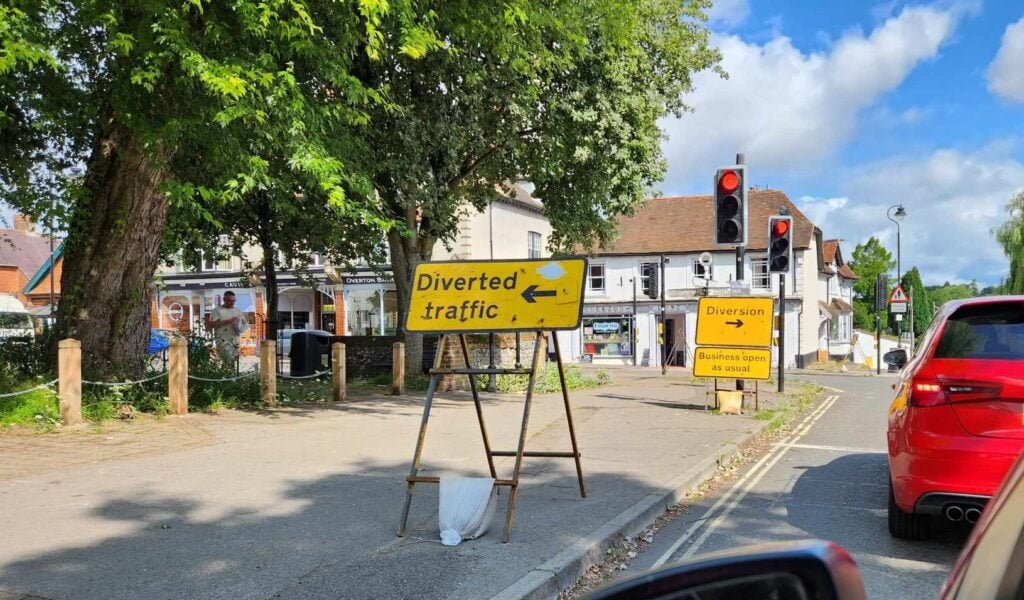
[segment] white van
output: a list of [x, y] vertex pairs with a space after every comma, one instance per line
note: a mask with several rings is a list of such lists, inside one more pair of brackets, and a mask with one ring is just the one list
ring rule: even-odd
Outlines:
[[9, 294], [0, 294], [0, 339], [19, 337], [34, 337], [35, 331], [30, 313], [18, 298]]

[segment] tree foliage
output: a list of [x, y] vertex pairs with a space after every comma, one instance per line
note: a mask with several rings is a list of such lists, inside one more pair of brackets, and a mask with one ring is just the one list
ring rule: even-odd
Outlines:
[[[882, 246], [878, 238], [872, 237], [853, 248], [851, 267], [858, 274], [859, 278], [854, 284], [854, 307], [855, 327], [869, 329], [873, 329], [875, 325], [875, 283], [878, 276], [883, 275], [887, 277], [889, 272], [895, 267], [895, 262], [890, 252]], [[883, 323], [887, 322], [886, 310], [882, 312]]]
[[[437, 241], [452, 243], [460, 213], [466, 206], [481, 209], [498, 196], [497, 186], [523, 177], [531, 181], [555, 230], [549, 245], [556, 250], [568, 250], [578, 243], [591, 248], [612, 235], [615, 215], [628, 214], [648, 193], [664, 172], [658, 119], [681, 110], [695, 72], [714, 67], [719, 59], [703, 23], [706, 0], [521, 0], [497, 2], [457, 0], [432, 4], [430, 24], [445, 46], [418, 58], [391, 51], [392, 36], [384, 36], [378, 61], [364, 59], [355, 73], [370, 85], [384, 87], [397, 109], [373, 108], [367, 135], [376, 188], [387, 216], [398, 224], [388, 235], [402, 321], [409, 302], [411, 274], [419, 262], [429, 259]], [[407, 335], [408, 362], [419, 365], [419, 339]], [[398, 29], [388, 16], [381, 21], [382, 30]]]
[[[932, 321], [932, 300], [930, 294], [923, 284], [918, 268], [914, 267], [903, 276], [902, 283], [904, 291], [913, 299], [913, 332], [916, 337], [922, 335]], [[904, 320], [904, 329], [909, 329], [910, 314], [906, 314]]]
[[[296, 0], [286, 2], [177, 0], [12, 0], [0, 12], [0, 122], [4, 151], [0, 159], [0, 194], [17, 209], [39, 217], [58, 193], [66, 209], [67, 237], [58, 328], [61, 335], [81, 338], [87, 367], [105, 371], [138, 372], [148, 334], [149, 292], [169, 210], [212, 221], [213, 215], [196, 198], [229, 202], [245, 198], [271, 162], [282, 157], [287, 168], [307, 180], [327, 202], [357, 222], [386, 224], [372, 195], [346, 196], [347, 188], [368, 189], [368, 177], [348, 161], [355, 129], [368, 123], [371, 107], [388, 104], [385, 85], [368, 84], [351, 74], [353, 62], [378, 57], [384, 48], [407, 57], [418, 57], [439, 44], [429, 25], [430, 15], [415, 11], [411, 2]], [[73, 168], [84, 165], [84, 177], [74, 177]], [[380, 25], [386, 20], [392, 26], [385, 34]]]
[[1003, 291], [1009, 294], [1024, 294], [1024, 192], [1020, 192], [1007, 205], [1008, 218], [1002, 225], [994, 230], [994, 234], [999, 243], [1003, 246], [1004, 252], [1011, 262], [1008, 277], [1004, 284]]

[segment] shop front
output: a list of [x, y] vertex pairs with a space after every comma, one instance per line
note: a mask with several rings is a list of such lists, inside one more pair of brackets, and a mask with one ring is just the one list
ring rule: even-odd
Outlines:
[[397, 334], [398, 322], [398, 299], [393, 280], [389, 275], [353, 275], [343, 277], [344, 289], [343, 296], [345, 335], [356, 336], [390, 336]]

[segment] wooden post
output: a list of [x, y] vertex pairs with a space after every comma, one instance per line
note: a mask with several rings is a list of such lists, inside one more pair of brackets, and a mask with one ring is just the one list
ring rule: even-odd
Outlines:
[[345, 344], [338, 342], [332, 343], [332, 399], [336, 402], [341, 402], [345, 401], [347, 397], [346, 380], [346, 351]]
[[81, 390], [82, 386], [81, 367], [81, 342], [74, 339], [66, 339], [60, 341], [58, 345], [58, 384], [59, 406], [63, 425], [75, 425], [82, 422], [81, 403]]
[[170, 345], [168, 353], [168, 409], [170, 414], [179, 415], [185, 415], [188, 411], [188, 341], [182, 338], [175, 337], [170, 340]]
[[393, 345], [392, 386], [392, 395], [404, 395], [405, 381], [404, 343], [396, 341]]
[[259, 372], [261, 399], [264, 405], [273, 407], [277, 405], [276, 378], [276, 341], [272, 340], [263, 340], [260, 346], [260, 359]]

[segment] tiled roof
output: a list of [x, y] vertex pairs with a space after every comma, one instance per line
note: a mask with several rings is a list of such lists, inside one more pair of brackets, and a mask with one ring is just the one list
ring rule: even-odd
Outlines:
[[823, 246], [824, 260], [826, 264], [831, 264], [835, 259], [839, 244], [839, 240], [825, 240]]
[[838, 272], [841, 277], [854, 280], [859, 279], [859, 276], [846, 264], [842, 264], [839, 269]]
[[43, 263], [48, 259], [50, 254], [49, 239], [40, 235], [11, 229], [2, 229], [0, 233], [0, 265], [11, 265], [16, 266], [28, 277], [34, 275]]
[[[595, 253], [607, 255], [616, 255], [697, 252], [721, 249], [715, 242], [714, 214], [711, 196], [681, 196], [652, 199], [636, 210], [632, 217], [619, 217], [617, 229], [618, 237]], [[755, 190], [748, 193], [748, 250], [763, 251], [767, 250], [768, 216], [778, 214], [780, 208], [786, 208], [794, 219], [793, 246], [797, 249], [809, 249], [815, 227], [782, 191], [776, 190]]]

